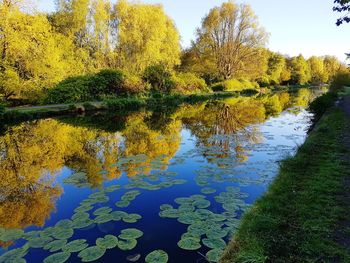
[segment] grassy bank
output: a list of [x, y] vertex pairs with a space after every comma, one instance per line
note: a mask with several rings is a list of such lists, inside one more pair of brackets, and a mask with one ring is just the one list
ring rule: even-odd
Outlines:
[[349, 130], [349, 121], [343, 112], [338, 109], [330, 109], [323, 118], [321, 118], [305, 143], [299, 149], [295, 157], [288, 158], [281, 163], [280, 173], [265, 195], [257, 201], [250, 211], [243, 218], [239, 230], [229, 245], [221, 261], [225, 263], [234, 262], [350, 262], [350, 252], [335, 241], [338, 234], [345, 231], [349, 237], [350, 230], [339, 227], [344, 219], [349, 218], [350, 210], [343, 200], [342, 193], [350, 190], [344, 187], [345, 176], [349, 176], [349, 163], [344, 160], [344, 156], [349, 155], [349, 151], [345, 147], [341, 140]]
[[75, 103], [54, 105], [26, 107], [10, 108], [4, 110], [0, 112], [0, 120], [2, 124], [26, 120], [48, 117], [58, 116], [73, 113], [81, 113], [87, 111], [110, 110], [136, 110], [142, 108], [152, 108], [165, 106], [168, 107], [176, 107], [183, 103], [194, 103], [203, 101], [219, 99], [243, 95], [248, 95], [255, 94], [257, 91], [248, 91], [242, 92], [220, 92], [203, 94], [187, 95], [170, 95], [146, 97], [126, 97], [107, 99], [103, 101], [95, 102]]

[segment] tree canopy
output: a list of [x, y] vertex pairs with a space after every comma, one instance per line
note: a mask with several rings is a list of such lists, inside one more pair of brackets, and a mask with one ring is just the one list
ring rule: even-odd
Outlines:
[[350, 0], [334, 0], [334, 4], [333, 10], [342, 14], [343, 15], [339, 18], [338, 19], [336, 23], [338, 26], [344, 23], [349, 23], [350, 21], [350, 15], [349, 17], [350, 11]]

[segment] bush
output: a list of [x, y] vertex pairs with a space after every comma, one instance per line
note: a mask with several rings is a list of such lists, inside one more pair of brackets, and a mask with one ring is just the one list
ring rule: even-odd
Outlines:
[[92, 99], [89, 88], [91, 80], [91, 75], [83, 76], [71, 77], [66, 79], [59, 83], [53, 88], [49, 90], [46, 98], [44, 102], [47, 103], [70, 103], [84, 101]]
[[0, 118], [1, 120], [5, 112], [5, 106], [0, 103]]
[[348, 72], [343, 72], [341, 73], [337, 73], [332, 82], [330, 87], [332, 91], [337, 92], [341, 90], [346, 86], [350, 86], [350, 73]]
[[148, 85], [138, 76], [136, 75], [127, 74], [124, 79], [124, 81], [122, 85], [122, 93], [125, 94], [131, 95], [143, 93], [149, 89]]
[[259, 87], [258, 83], [254, 82], [252, 82], [242, 79], [241, 80], [235, 79], [231, 79], [229, 80], [228, 80], [215, 84], [211, 87], [213, 91], [237, 91], [250, 90], [259, 88]]
[[180, 73], [172, 77], [175, 84], [175, 88], [177, 92], [184, 94], [194, 94], [204, 92], [208, 92], [209, 90], [204, 79], [198, 77], [194, 74], [190, 73]]
[[171, 78], [171, 73], [167, 70], [165, 66], [161, 64], [157, 64], [159, 65], [153, 65], [146, 68], [143, 75], [143, 80], [151, 85], [152, 89], [155, 91], [165, 92], [169, 93], [175, 86], [174, 82]]
[[124, 73], [118, 70], [104, 69], [99, 72], [93, 76], [91, 77], [91, 81], [89, 84], [89, 88], [90, 94], [95, 95], [93, 96], [97, 98], [101, 95], [106, 94], [117, 94], [121, 92], [123, 83], [124, 81]]
[[108, 95], [122, 93], [122, 89], [124, 80], [124, 75], [121, 71], [108, 69], [105, 69], [93, 75], [80, 76], [72, 77], [66, 79], [59, 83], [53, 88], [49, 90], [46, 98], [43, 103], [70, 103], [101, 99], [104, 95]]
[[317, 98], [312, 102], [311, 102], [309, 106], [309, 110], [314, 114], [314, 119], [316, 120], [320, 119], [323, 114], [331, 107], [333, 106], [337, 96], [335, 93], [327, 93]]

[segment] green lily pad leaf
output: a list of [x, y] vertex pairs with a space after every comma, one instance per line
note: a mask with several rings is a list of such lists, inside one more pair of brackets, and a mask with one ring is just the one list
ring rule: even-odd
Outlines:
[[87, 212], [93, 209], [93, 208], [94, 207], [89, 204], [85, 204], [87, 205], [82, 205], [78, 207], [74, 210], [75, 213], [82, 212]]
[[118, 242], [118, 246], [120, 249], [125, 251], [134, 249], [135, 248], [137, 244], [137, 240], [135, 239], [127, 239], [125, 240], [119, 240]]
[[125, 200], [122, 200], [115, 203], [115, 204], [117, 207], [124, 208], [128, 207], [130, 204], [130, 202]]
[[207, 238], [202, 240], [203, 244], [209, 248], [214, 249], [224, 249], [226, 246], [226, 244], [224, 240], [219, 238], [214, 238], [216, 239], [211, 238]]
[[192, 238], [196, 239], [198, 242], [198, 244], [201, 240], [201, 235], [198, 234], [198, 235], [195, 233], [189, 232], [185, 232], [187, 233], [182, 234], [181, 239]]
[[133, 228], [128, 228], [130, 229], [126, 229], [122, 230], [120, 236], [119, 234], [119, 238], [127, 240], [128, 239], [135, 239], [139, 238], [143, 236], [143, 232], [137, 229]]
[[55, 227], [48, 227], [46, 228], [42, 231], [41, 231], [40, 235], [43, 236], [49, 237], [52, 236], [55, 231]]
[[95, 223], [99, 224], [103, 224], [113, 220], [113, 218], [111, 214], [105, 214], [97, 216], [94, 220]]
[[186, 250], [198, 250], [201, 246], [197, 239], [195, 238], [185, 238], [183, 239], [182, 239], [177, 243], [180, 248]]
[[206, 236], [210, 239], [215, 239], [222, 238], [226, 236], [227, 236], [227, 229], [211, 228], [206, 232]]
[[178, 208], [178, 211], [181, 213], [187, 213], [192, 212], [196, 209], [195, 208], [193, 205], [187, 204], [182, 204], [184, 205], [180, 205]]
[[[36, 237], [39, 237], [41, 233], [45, 231], [45, 230], [43, 231], [33, 231], [27, 232], [22, 235], [22, 239], [23, 238], [27, 240], [29, 240]], [[47, 235], [45, 236], [50, 236], [48, 235]]]
[[44, 250], [49, 250], [51, 252], [55, 252], [60, 250], [67, 244], [67, 240], [55, 240], [49, 243], [44, 246]]
[[178, 218], [178, 221], [181, 223], [190, 225], [195, 223], [201, 221], [201, 216], [194, 212], [188, 212], [190, 213], [186, 213], [182, 215]]
[[2, 255], [0, 258], [0, 262], [21, 262], [22, 257], [25, 257], [28, 252], [28, 249], [23, 247], [22, 248], [14, 249], [10, 250]]
[[175, 179], [177, 180], [173, 180], [172, 183], [175, 185], [181, 185], [186, 183], [187, 181], [188, 180], [180, 179]]
[[6, 242], [13, 241], [22, 238], [23, 234], [24, 234], [23, 230], [17, 229], [7, 229], [3, 232], [1, 233], [0, 238], [1, 241]]
[[212, 194], [216, 192], [216, 189], [210, 188], [211, 187], [206, 187], [201, 190], [202, 193], [207, 195]]
[[204, 199], [201, 199], [197, 200], [192, 204], [198, 208], [202, 209], [207, 208], [210, 206], [210, 201]]
[[[78, 220], [89, 219], [90, 215], [88, 213], [84, 212], [78, 212], [76, 213], [71, 217], [74, 222], [74, 220]], [[71, 225], [70, 227], [74, 225], [73, 221]]]
[[219, 262], [220, 259], [223, 253], [223, 250], [218, 249], [215, 249], [208, 251], [206, 254], [207, 259], [211, 262]]
[[107, 235], [103, 238], [98, 238], [96, 241], [96, 245], [102, 248], [106, 249], [110, 249], [115, 248], [118, 244], [118, 238], [116, 236], [112, 235]]
[[108, 207], [103, 207], [99, 208], [92, 213], [96, 216], [107, 214], [111, 212], [112, 210], [112, 208]]
[[78, 229], [82, 229], [88, 227], [94, 223], [90, 218], [84, 218], [82, 219], [78, 219], [73, 221], [73, 228]]
[[167, 263], [168, 261], [168, 255], [165, 251], [161, 250], [156, 250], [150, 253], [146, 256], [145, 261], [147, 263]]
[[160, 217], [167, 218], [177, 218], [182, 214], [178, 211], [180, 210], [174, 209], [169, 209], [162, 211], [159, 213]]
[[65, 252], [73, 253], [81, 251], [88, 247], [88, 244], [87, 244], [85, 239], [78, 239], [68, 243], [63, 249], [64, 253]]
[[72, 253], [64, 252], [59, 252], [61, 253], [56, 253], [51, 255], [44, 259], [44, 263], [62, 263], [66, 262], [69, 258], [71, 254]]
[[91, 246], [93, 247], [89, 247], [81, 251], [78, 255], [79, 258], [81, 258], [82, 262], [90, 262], [95, 261], [102, 257], [105, 254], [106, 250], [97, 246]]
[[162, 211], [170, 209], [174, 209], [172, 208], [174, 207], [168, 204], [164, 204], [160, 206], [160, 210]]
[[122, 188], [121, 187], [120, 185], [114, 185], [107, 187], [103, 190], [106, 190], [104, 191], [110, 193], [118, 190]]
[[193, 200], [189, 199], [191, 198], [182, 197], [178, 197], [180, 198], [176, 198], [174, 201], [178, 204], [180, 205], [185, 204], [192, 204]]
[[123, 211], [115, 211], [111, 213], [112, 219], [112, 220], [117, 221], [123, 220], [121, 219], [127, 215], [127, 213]]
[[63, 219], [65, 220], [60, 220], [60, 221], [56, 223], [55, 227], [62, 228], [71, 228], [72, 226], [72, 221], [68, 219]]
[[73, 229], [71, 228], [55, 227], [55, 232], [53, 233], [53, 237], [57, 239], [68, 239], [72, 237], [74, 233]]
[[40, 248], [44, 247], [47, 243], [51, 242], [53, 239], [49, 237], [35, 237], [31, 239], [27, 243], [29, 247], [36, 248]]
[[124, 222], [129, 223], [135, 223], [143, 217], [138, 214], [126, 214], [122, 219]]

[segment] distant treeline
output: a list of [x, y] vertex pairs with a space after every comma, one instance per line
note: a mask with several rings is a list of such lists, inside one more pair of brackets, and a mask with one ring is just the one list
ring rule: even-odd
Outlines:
[[292, 58], [269, 51], [266, 47], [268, 35], [263, 28], [259, 26], [257, 18], [249, 5], [239, 5], [230, 1], [212, 9], [204, 18], [191, 47], [185, 50], [181, 50], [179, 34], [174, 22], [164, 11], [163, 6], [120, 0], [113, 4], [108, 0], [56, 0], [56, 11], [49, 13], [37, 12], [29, 0], [0, 0], [0, 99], [5, 102], [18, 100], [22, 103], [38, 103], [76, 101], [87, 99], [99, 99], [110, 96], [143, 95], [150, 92], [191, 94], [222, 90], [239, 90], [288, 84], [327, 83], [340, 71], [347, 72], [346, 66], [341, 63], [334, 56], [315, 57], [305, 60], [301, 55]]

